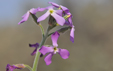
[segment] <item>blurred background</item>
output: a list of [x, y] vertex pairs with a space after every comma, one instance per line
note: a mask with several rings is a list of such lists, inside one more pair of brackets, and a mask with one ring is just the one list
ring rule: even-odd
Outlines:
[[[22, 19], [21, 16], [25, 14], [30, 8], [45, 7], [50, 5], [51, 4], [46, 3], [50, 1], [55, 2], [61, 5], [65, 6], [70, 9], [71, 14], [72, 12], [73, 18], [73, 23], [75, 26], [75, 42], [73, 43], [70, 41], [69, 36], [70, 31], [68, 31], [60, 36], [59, 41], [58, 39], [59, 48], [63, 48], [68, 49], [70, 53], [70, 57], [69, 58], [65, 60], [61, 58], [58, 54], [54, 55], [52, 59], [52, 63], [48, 66], [46, 65], [44, 61], [44, 57], [40, 58], [38, 69], [38, 71], [112, 71], [113, 69], [113, 0], [0, 0], [0, 71], [5, 71], [5, 68], [8, 63], [12, 65], [13, 64], [23, 63], [32, 66], [33, 62], [35, 56], [30, 55], [34, 48], [30, 48], [28, 45], [29, 43], [33, 44], [37, 42], [41, 43], [40, 42], [42, 37], [41, 36], [41, 32], [39, 27], [33, 21], [31, 15], [28, 20], [29, 21], [27, 21], [20, 25], [18, 25], [18, 22]], [[47, 18], [42, 24], [46, 30], [46, 28], [48, 19]], [[50, 44], [51, 46], [51, 41], [50, 36], [45, 44]], [[40, 16], [45, 13], [43, 12], [39, 13], [37, 13], [37, 16]], [[28, 71], [28, 69], [23, 69], [22, 71]], [[14, 70], [16, 71], [20, 71], [21, 70]]]

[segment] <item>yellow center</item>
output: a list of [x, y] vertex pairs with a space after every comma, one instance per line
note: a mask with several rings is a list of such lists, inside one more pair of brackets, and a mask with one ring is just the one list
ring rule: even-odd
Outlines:
[[52, 14], [54, 11], [55, 10], [50, 10], [48, 11]]
[[57, 26], [59, 26], [58, 22], [56, 25]]
[[56, 54], [58, 52], [58, 48], [56, 47], [54, 47], [53, 50], [54, 50], [54, 54]]
[[58, 50], [56, 49], [58, 48], [54, 47], [54, 51]]

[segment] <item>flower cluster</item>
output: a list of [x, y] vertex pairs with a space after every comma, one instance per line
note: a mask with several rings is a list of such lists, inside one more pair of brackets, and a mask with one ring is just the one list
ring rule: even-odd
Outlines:
[[[46, 54], [48, 53], [49, 54], [45, 57], [44, 61], [46, 62], [46, 65], [50, 65], [52, 61], [52, 56], [57, 53], [64, 59], [67, 59], [68, 58], [70, 54], [68, 50], [66, 49], [64, 49], [58, 48], [58, 46], [57, 42], [59, 37], [61, 33], [63, 33], [69, 29], [70, 29], [70, 42], [71, 40], [74, 44], [74, 33], [75, 29], [72, 21], [72, 15], [69, 10], [69, 9], [61, 5], [55, 4], [57, 3], [50, 2], [48, 3], [52, 5], [44, 8], [37, 7], [39, 8], [33, 8], [28, 11], [27, 12], [27, 13], [22, 16], [22, 20], [17, 24], [20, 24], [28, 20], [29, 16], [30, 15], [31, 15], [37, 25], [39, 25], [40, 29], [41, 27], [43, 38], [40, 44], [38, 43], [33, 44], [29, 44], [29, 47], [35, 48], [35, 49], [31, 54], [31, 55], [35, 55], [36, 53], [36, 57], [39, 55], [38, 53], [40, 53], [40, 58], [41, 57]], [[15, 69], [20, 69], [25, 68], [25, 65], [21, 64], [13, 65], [12, 66], [8, 64], [6, 67], [6, 71], [13, 71]], [[41, 21], [45, 20], [48, 16], [49, 17], [48, 24], [49, 25], [46, 31], [46, 33], [45, 33], [43, 28], [41, 24]], [[51, 35], [52, 45], [47, 45], [49, 46], [44, 45], [45, 42], [48, 36], [49, 37]], [[30, 66], [26, 65], [30, 70], [35, 71], [36, 71], [37, 68], [36, 68], [36, 63], [35, 62], [38, 62], [38, 60], [34, 60], [34, 66], [33, 64], [34, 67], [35, 65], [35, 67], [31, 68]], [[46, 9], [47, 11], [47, 12], [41, 16], [39, 17], [36, 16], [36, 13], [39, 12], [45, 11]], [[55, 31], [50, 33], [49, 31], [53, 29], [51, 28], [58, 27], [56, 26], [59, 26], [63, 27]], [[34, 58], [37, 59], [38, 59], [38, 58]]]
[[[24, 22], [25, 20], [26, 22], [28, 18], [30, 13], [34, 14], [34, 15], [38, 12], [43, 12], [41, 11], [47, 10], [47, 12], [41, 16], [37, 18], [37, 21], [38, 23], [44, 20], [49, 16], [51, 16], [54, 20], [55, 18], [56, 23], [62, 26], [65, 25], [69, 26], [70, 30], [70, 39], [73, 43], [74, 41], [74, 30], [75, 32], [74, 26], [72, 20], [72, 15], [69, 11], [69, 9], [61, 5], [55, 4], [57, 3], [50, 2], [48, 3], [52, 5], [53, 6], [44, 7], [46, 8], [41, 8], [39, 7], [35, 9], [36, 8], [33, 8], [29, 11], [23, 16], [22, 17], [23, 19], [17, 24], [20, 24]], [[45, 55], [46, 53], [50, 53], [44, 58], [46, 59], [44, 59], [47, 65], [49, 65], [51, 62], [52, 56], [58, 52], [58, 53], [63, 59], [67, 59], [69, 57], [69, 53], [68, 50], [64, 49], [62, 49], [58, 48], [58, 46], [57, 42], [58, 38], [60, 35], [58, 31], [54, 32], [51, 36], [51, 37], [53, 45], [49, 47], [45, 46], [42, 46], [39, 51], [41, 54], [41, 55]], [[35, 50], [30, 54], [32, 55], [36, 54], [37, 50], [39, 46], [39, 43], [35, 43], [37, 44], [29, 44], [30, 47], [35, 47]], [[54, 8], [57, 8], [57, 10], [54, 10]], [[50, 20], [52, 20], [51, 18]]]
[[[55, 4], [57, 3], [49, 2], [52, 6], [50, 6], [43, 8], [37, 7], [39, 8], [34, 8], [30, 9], [27, 13], [22, 16], [23, 19], [17, 24], [20, 24], [26, 21], [27, 21], [30, 14], [34, 14], [34, 16], [37, 12], [41, 12], [47, 10], [47, 12], [41, 16], [39, 18], [38, 16], [37, 22], [40, 22], [44, 20], [49, 16], [52, 16], [56, 21], [59, 25], [64, 26], [62, 25], [67, 25], [71, 27], [70, 34], [70, 39], [74, 44], [74, 30], [75, 32], [74, 26], [72, 20], [72, 15], [69, 11], [69, 9], [61, 5]], [[54, 10], [54, 8], [59, 8], [56, 10]]]

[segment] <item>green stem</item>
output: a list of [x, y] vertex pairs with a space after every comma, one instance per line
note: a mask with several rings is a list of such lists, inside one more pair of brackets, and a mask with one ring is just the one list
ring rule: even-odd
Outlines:
[[43, 38], [38, 49], [37, 50], [36, 55], [34, 61], [33, 67], [32, 71], [37, 71], [38, 62], [40, 57], [40, 56], [41, 52], [40, 54], [39, 50], [42, 46], [42, 44], [43, 46], [45, 42], [48, 36], [48, 35], [50, 28], [51, 27], [48, 27], [44, 37]]
[[41, 24], [39, 24], [40, 27], [42, 32], [43, 38], [44, 36], [44, 30]]
[[28, 65], [24, 64], [26, 68], [27, 68], [31, 71], [32, 71], [32, 68]]
[[48, 34], [48, 37], [54, 33], [53, 31], [52, 33]]
[[42, 32], [43, 38], [44, 36], [44, 30], [41, 24], [39, 23], [41, 22], [37, 22], [37, 18], [38, 19], [34, 14], [30, 13], [35, 23], [40, 26]]

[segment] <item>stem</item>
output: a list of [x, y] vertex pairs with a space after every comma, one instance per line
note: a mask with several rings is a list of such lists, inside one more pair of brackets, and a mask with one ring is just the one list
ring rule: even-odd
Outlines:
[[41, 52], [40, 54], [39, 50], [42, 46], [42, 44], [43, 46], [48, 36], [48, 34], [50, 29], [49, 25], [47, 29], [47, 30], [44, 37], [43, 37], [39, 47], [37, 50], [36, 55], [34, 61], [33, 67], [32, 71], [37, 71], [38, 62], [40, 57]]
[[26, 65], [24, 64], [26, 68], [27, 68], [31, 71], [32, 71], [32, 68], [28, 65]]
[[44, 30], [41, 24], [37, 24], [40, 26], [42, 32], [43, 38], [44, 36]]
[[48, 34], [48, 37], [54, 33], [53, 31], [52, 33]]
[[31, 15], [35, 23], [40, 26], [42, 32], [43, 38], [44, 36], [44, 30], [41, 24], [39, 23], [41, 22], [37, 22], [37, 18], [38, 19], [35, 15], [30, 12]]

